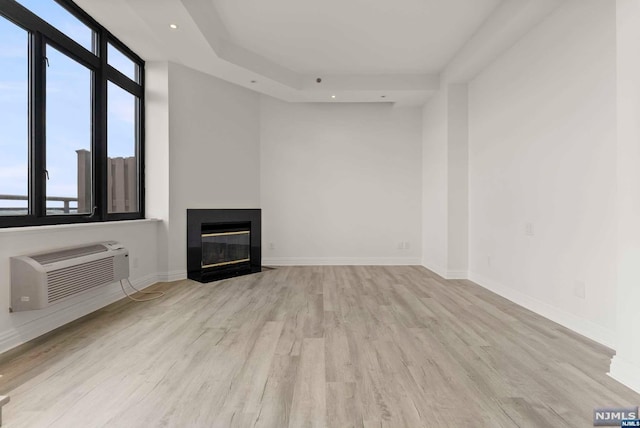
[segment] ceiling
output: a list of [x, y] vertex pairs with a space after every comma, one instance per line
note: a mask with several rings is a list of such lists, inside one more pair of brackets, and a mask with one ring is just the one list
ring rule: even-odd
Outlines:
[[318, 1], [298, 0], [212, 0], [231, 41], [295, 72], [305, 74], [438, 74], [498, 4], [499, 0], [329, 0]]
[[[561, 0], [326, 0], [313, 2], [305, 0], [75, 0], [77, 4], [147, 61], [169, 61], [181, 64], [265, 94], [290, 102], [390, 102], [407, 105], [421, 105], [438, 90], [450, 68], [467, 77], [477, 72], [553, 10]], [[178, 29], [170, 29], [169, 24], [178, 24]]]

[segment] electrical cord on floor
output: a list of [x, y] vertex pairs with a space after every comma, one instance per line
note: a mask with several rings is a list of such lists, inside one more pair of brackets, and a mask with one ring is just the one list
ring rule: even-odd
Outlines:
[[130, 295], [126, 292], [123, 284], [123, 280], [120, 280], [120, 284], [123, 292], [130, 300], [138, 302], [144, 302], [154, 300], [165, 296], [165, 293], [161, 291], [141, 291], [134, 287], [131, 283], [127, 277], [126, 280], [129, 286], [138, 293], [150, 295], [157, 295], [157, 296], [144, 299], [138, 299]]

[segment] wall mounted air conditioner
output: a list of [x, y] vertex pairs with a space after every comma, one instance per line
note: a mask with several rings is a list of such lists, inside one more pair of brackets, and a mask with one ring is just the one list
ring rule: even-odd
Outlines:
[[124, 279], [129, 277], [129, 267], [128, 250], [116, 242], [108, 241], [79, 246], [69, 247], [23, 256], [11, 257], [10, 261], [11, 271], [11, 311], [20, 311], [41, 309], [70, 298], [88, 290]]

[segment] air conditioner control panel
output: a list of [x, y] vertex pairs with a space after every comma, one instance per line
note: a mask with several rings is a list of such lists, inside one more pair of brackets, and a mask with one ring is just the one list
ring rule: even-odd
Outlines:
[[103, 244], [107, 249], [111, 251], [116, 250], [124, 249], [125, 247], [124, 245], [115, 241], [106, 241], [108, 242], [103, 242]]

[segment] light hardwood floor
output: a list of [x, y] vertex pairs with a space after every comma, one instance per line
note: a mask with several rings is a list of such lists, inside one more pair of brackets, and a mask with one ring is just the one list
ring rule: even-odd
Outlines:
[[4, 409], [4, 427], [381, 427], [591, 427], [593, 407], [639, 405], [640, 396], [606, 376], [613, 352], [466, 281], [445, 281], [421, 267], [291, 267], [209, 284], [186, 281], [156, 286], [168, 293], [164, 299], [148, 303], [119, 302], [0, 357], [0, 394], [11, 394], [11, 401]]

